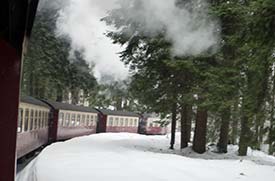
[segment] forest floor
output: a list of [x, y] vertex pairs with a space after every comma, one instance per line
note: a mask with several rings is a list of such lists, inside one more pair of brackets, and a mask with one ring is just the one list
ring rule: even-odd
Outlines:
[[219, 154], [212, 152], [214, 147], [208, 147], [208, 151], [204, 154], [196, 154], [189, 148], [182, 150], [179, 149], [179, 142], [176, 142], [176, 150], [169, 150], [169, 136], [147, 136], [135, 134], [123, 133], [105, 133], [71, 139], [65, 142], [54, 143], [46, 148], [24, 169], [17, 175], [17, 181], [90, 181], [88, 180], [98, 181], [180, 181], [184, 180], [189, 181], [213, 181], [217, 180], [230, 181], [238, 180], [243, 181], [257, 181], [261, 180], [270, 181], [274, 181], [275, 175], [275, 157], [269, 156], [262, 152], [249, 149], [247, 157], [237, 157], [237, 146], [230, 145], [228, 154]]

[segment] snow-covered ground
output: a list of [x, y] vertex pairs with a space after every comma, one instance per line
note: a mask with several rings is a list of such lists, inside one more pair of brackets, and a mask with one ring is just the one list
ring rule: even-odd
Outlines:
[[229, 146], [229, 153], [224, 155], [219, 155], [211, 152], [210, 150], [206, 153], [201, 155], [193, 153], [190, 148], [180, 151], [170, 151], [168, 148], [169, 144], [169, 140], [168, 136], [147, 136], [135, 134], [123, 133], [106, 133], [77, 138], [68, 141], [53, 144], [44, 149], [38, 157], [34, 160], [21, 172], [17, 175], [17, 181], [116, 181], [209, 181], [207, 180], [216, 181], [232, 181], [236, 180], [245, 181], [275, 181], [275, 158], [258, 151], [249, 150], [249, 156], [242, 158], [236, 156], [237, 146]]

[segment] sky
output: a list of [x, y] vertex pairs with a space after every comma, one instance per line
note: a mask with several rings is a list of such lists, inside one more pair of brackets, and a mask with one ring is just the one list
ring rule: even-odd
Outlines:
[[[116, 80], [125, 80], [129, 75], [129, 69], [120, 61], [118, 53], [124, 49], [121, 46], [113, 43], [109, 38], [104, 35], [108, 30], [114, 30], [114, 28], [106, 25], [105, 23], [99, 20], [106, 16], [110, 10], [118, 7], [117, 0], [41, 0], [40, 7], [60, 8], [56, 25], [56, 35], [70, 38], [72, 50], [82, 50], [84, 57], [88, 62], [95, 64], [94, 73], [99, 82], [103, 82], [102, 78]], [[190, 4], [185, 4], [180, 8], [174, 4], [176, 0], [136, 0], [142, 6], [129, 10], [134, 1], [126, 0], [121, 0], [120, 6], [123, 7], [122, 12], [129, 20], [144, 23], [145, 19], [145, 24], [141, 31], [148, 33], [148, 36], [154, 35], [164, 29], [166, 30], [164, 35], [167, 40], [172, 43], [172, 52], [174, 56], [195, 56], [209, 50], [214, 51], [217, 49], [217, 42], [219, 42], [219, 37], [218, 33], [219, 25], [215, 18], [208, 16], [208, 5], [206, 1], [196, 0], [192, 0]]]

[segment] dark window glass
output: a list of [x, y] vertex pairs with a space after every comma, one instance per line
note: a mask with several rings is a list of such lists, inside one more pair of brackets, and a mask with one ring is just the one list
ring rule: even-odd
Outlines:
[[80, 121], [81, 115], [78, 114], [77, 116], [77, 120], [76, 125], [79, 126], [80, 125]]
[[20, 108], [18, 114], [18, 127], [17, 132], [20, 132], [18, 133], [22, 132], [22, 128], [23, 118], [23, 110], [24, 109]]
[[90, 115], [87, 115], [86, 120], [86, 126], [89, 126]]
[[24, 130], [25, 132], [29, 130], [28, 129], [29, 125], [28, 127], [29, 121], [29, 109], [26, 109], [25, 111], [25, 115], [24, 126]]
[[42, 128], [42, 114], [40, 110], [38, 113], [38, 128]]
[[71, 126], [75, 126], [75, 119], [76, 115], [74, 114], [72, 114], [71, 125]]
[[30, 115], [30, 125], [29, 123], [30, 127], [30, 130], [34, 130], [33, 129], [34, 122], [33, 124], [34, 120], [34, 112], [35, 111], [31, 110]]
[[35, 110], [34, 121], [34, 129], [37, 129], [38, 127], [38, 112], [39, 111]]

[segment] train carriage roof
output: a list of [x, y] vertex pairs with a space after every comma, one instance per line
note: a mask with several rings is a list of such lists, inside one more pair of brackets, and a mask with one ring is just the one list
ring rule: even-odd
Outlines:
[[41, 106], [48, 108], [50, 108], [49, 105], [48, 105], [45, 103], [35, 98], [28, 96], [24, 96], [20, 98], [20, 102], [31, 104]]
[[105, 115], [121, 116], [136, 117], [140, 117], [140, 115], [136, 113], [124, 111], [111, 110], [105, 109], [99, 109], [100, 112]]
[[47, 103], [52, 107], [57, 110], [65, 110], [74, 111], [85, 112], [96, 113], [97, 115], [98, 111], [96, 109], [89, 107], [79, 106], [66, 103], [62, 103], [48, 100], [43, 100]]

